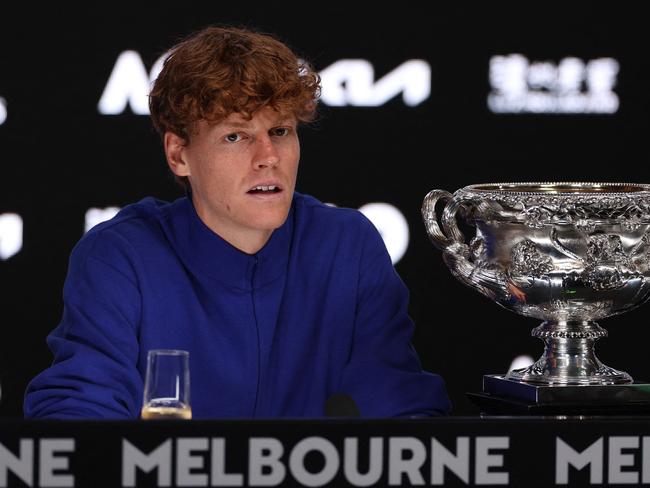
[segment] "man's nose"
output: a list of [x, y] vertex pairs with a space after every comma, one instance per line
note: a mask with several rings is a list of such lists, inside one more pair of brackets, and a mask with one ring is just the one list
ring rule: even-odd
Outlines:
[[264, 136], [257, 141], [257, 149], [255, 153], [254, 164], [255, 168], [260, 169], [269, 166], [274, 166], [278, 164], [280, 157], [277, 149], [269, 136]]

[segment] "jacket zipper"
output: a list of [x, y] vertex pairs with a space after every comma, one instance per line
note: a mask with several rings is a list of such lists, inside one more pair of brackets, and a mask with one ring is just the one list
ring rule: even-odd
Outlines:
[[252, 416], [254, 418], [256, 417], [257, 411], [260, 388], [261, 372], [261, 355], [260, 332], [256, 308], [254, 280], [258, 262], [258, 257], [254, 255], [254, 259], [250, 279], [252, 307], [255, 326], [257, 345], [257, 379], [253, 409]]

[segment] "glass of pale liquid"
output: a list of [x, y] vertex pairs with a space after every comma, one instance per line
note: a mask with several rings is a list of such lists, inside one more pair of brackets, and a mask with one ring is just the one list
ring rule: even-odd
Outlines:
[[191, 419], [189, 358], [189, 352], [182, 350], [150, 350], [148, 354], [144, 388], [143, 403], [141, 414], [141, 419]]

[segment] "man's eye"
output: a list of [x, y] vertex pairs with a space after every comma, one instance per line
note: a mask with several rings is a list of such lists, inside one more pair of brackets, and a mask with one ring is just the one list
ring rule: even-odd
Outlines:
[[225, 136], [225, 140], [228, 142], [236, 142], [240, 140], [241, 139], [240, 135], [236, 133], [232, 133]]
[[285, 127], [280, 127], [273, 129], [273, 135], [278, 136], [285, 136], [289, 133], [289, 129]]

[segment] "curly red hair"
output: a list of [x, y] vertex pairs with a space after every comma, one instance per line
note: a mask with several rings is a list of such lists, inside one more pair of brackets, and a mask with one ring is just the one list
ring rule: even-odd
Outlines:
[[305, 122], [314, 120], [318, 96], [320, 92], [320, 78], [305, 62], [300, 60], [286, 45], [272, 36], [240, 28], [211, 26], [192, 35], [173, 47], [166, 59], [149, 95], [149, 106], [154, 126], [161, 136], [170, 131], [184, 138], [190, 138], [193, 124], [200, 120], [217, 123], [233, 113], [239, 113], [248, 119], [261, 108], [269, 106], [283, 113], [293, 113], [298, 121]]
[[[189, 141], [195, 124], [202, 119], [215, 124], [236, 112], [249, 119], [259, 110], [268, 106], [282, 113], [292, 113], [299, 122], [310, 122], [315, 118], [317, 103], [320, 93], [320, 77], [307, 63], [299, 59], [289, 47], [271, 35], [234, 27], [210, 26], [190, 35], [171, 49], [149, 95], [149, 106], [153, 125], [162, 138], [169, 131]], [[186, 186], [188, 182], [183, 178], [180, 182]]]

